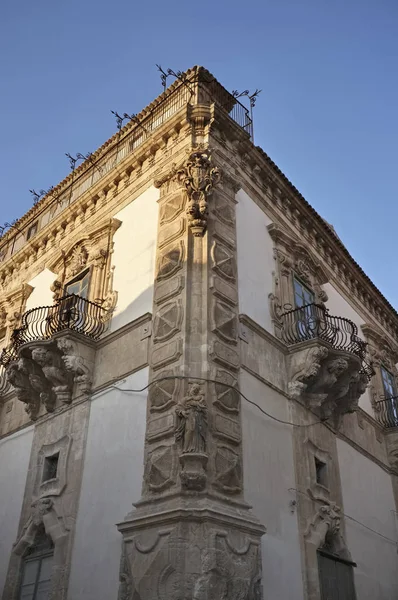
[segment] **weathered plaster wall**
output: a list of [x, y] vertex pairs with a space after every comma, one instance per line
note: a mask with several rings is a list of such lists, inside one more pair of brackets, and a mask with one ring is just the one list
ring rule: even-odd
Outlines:
[[27, 475], [33, 436], [33, 427], [28, 427], [0, 441], [0, 471], [1, 475], [0, 482], [0, 598], [2, 594], [13, 544], [16, 540]]
[[[265, 416], [254, 406], [242, 399], [241, 409], [242, 419], [245, 500], [253, 506], [253, 512], [268, 529], [262, 539], [263, 579], [264, 597], [270, 599], [285, 598], [291, 600], [302, 600], [303, 595], [299, 538], [297, 516], [290, 508], [289, 503], [294, 497], [288, 488], [296, 488], [293, 458], [292, 435], [291, 426], [281, 424]], [[282, 396], [242, 369], [240, 377], [241, 392], [271, 414], [283, 420], [289, 420], [287, 400]]]
[[158, 219], [158, 206], [159, 190], [151, 186], [142, 194], [114, 216], [123, 223], [115, 233], [114, 238], [114, 251], [111, 262], [115, 266], [113, 287], [118, 293], [118, 300], [111, 324], [111, 331], [115, 330], [145, 313], [152, 311], [153, 287]]
[[241, 189], [236, 195], [237, 204], [236, 211], [238, 276], [239, 296], [239, 307], [240, 313], [246, 314], [263, 327], [273, 333], [268, 301], [268, 296], [273, 290], [273, 280], [272, 273], [274, 269], [273, 244], [266, 227], [271, 223], [270, 219], [252, 199]]
[[[358, 327], [358, 335], [363, 339], [365, 339], [360, 326], [365, 323], [364, 319], [359, 315], [331, 284], [327, 283], [323, 287], [328, 296], [327, 308], [329, 309], [331, 315], [348, 318]], [[371, 403], [369, 389], [367, 389], [365, 393], [360, 397], [359, 406], [369, 414], [374, 417], [374, 414]]]
[[51, 306], [53, 303], [53, 293], [50, 288], [57, 276], [53, 272], [48, 269], [45, 269], [27, 283], [34, 288], [26, 303], [26, 311], [40, 306]]
[[[391, 479], [389, 474], [343, 441], [337, 438], [337, 445], [344, 506], [344, 513], [382, 535], [377, 535], [354, 521], [346, 518], [346, 528], [347, 544], [357, 568], [354, 569], [357, 600], [391, 600], [398, 597], [398, 557], [396, 545], [397, 535], [395, 524], [395, 507]], [[389, 542], [381, 536], [395, 540]]]
[[[146, 393], [124, 393], [114, 388], [110, 388], [99, 393], [92, 399], [83, 477], [72, 562], [72, 566], [68, 596], [69, 600], [96, 600], [104, 598], [117, 599], [122, 538], [115, 525], [132, 509], [132, 502], [140, 499], [143, 470], [143, 456], [146, 419]], [[122, 388], [142, 388], [148, 383], [148, 370], [144, 369], [126, 378], [124, 382], [117, 385]]]

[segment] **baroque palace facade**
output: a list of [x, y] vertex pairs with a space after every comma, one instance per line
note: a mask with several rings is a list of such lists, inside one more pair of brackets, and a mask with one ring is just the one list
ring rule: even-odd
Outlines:
[[127, 124], [28, 211], [0, 240], [0, 345], [0, 590], [3, 600], [281, 600], [392, 600], [398, 597], [397, 515], [398, 491], [398, 410], [397, 405], [398, 315], [349, 254], [333, 230], [303, 198], [268, 156], [252, 143], [252, 124], [248, 111], [202, 67], [189, 70]]

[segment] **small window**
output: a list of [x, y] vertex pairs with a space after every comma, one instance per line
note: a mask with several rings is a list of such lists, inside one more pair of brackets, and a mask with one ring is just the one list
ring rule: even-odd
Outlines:
[[315, 457], [314, 458], [315, 462], [316, 482], [316, 483], [321, 485], [325, 487], [328, 487], [327, 469], [327, 464]]
[[65, 287], [65, 291], [66, 295], [74, 294], [86, 299], [87, 299], [90, 280], [90, 271], [86, 270], [67, 284]]
[[37, 221], [31, 225], [28, 229], [27, 234], [27, 240], [31, 239], [37, 232], [38, 230], [38, 223]]
[[395, 379], [392, 373], [382, 366], [381, 368], [381, 372], [383, 384], [383, 387], [385, 399], [389, 399], [397, 396]]
[[45, 457], [42, 482], [45, 482], [57, 478], [57, 473], [59, 457], [59, 452], [51, 456]]

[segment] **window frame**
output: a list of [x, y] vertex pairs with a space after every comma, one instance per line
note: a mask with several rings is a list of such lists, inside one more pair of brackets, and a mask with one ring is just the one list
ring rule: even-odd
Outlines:
[[[89, 300], [90, 296], [90, 292], [92, 276], [92, 270], [90, 266], [84, 269], [70, 280], [65, 283], [64, 288], [64, 296], [72, 295], [76, 295], [85, 299]], [[79, 293], [73, 292], [68, 292], [68, 287], [83, 280], [87, 277], [88, 278], [87, 282], [87, 286], [85, 286], [87, 290], [86, 292], [86, 296], [83, 296]], [[79, 292], [82, 290], [80, 288]]]
[[[380, 366], [380, 372], [382, 383], [384, 395], [384, 399], [387, 400], [397, 397], [397, 386], [396, 379], [393, 373], [382, 363]], [[391, 388], [393, 392], [394, 392], [392, 396], [387, 394], [388, 391], [386, 385], [386, 379], [384, 376], [385, 373], [388, 377]]]
[[26, 235], [26, 241], [28, 241], [34, 237], [38, 232], [39, 221], [37, 220], [34, 222], [28, 227]]
[[[37, 573], [35, 579], [32, 600], [37, 600], [37, 593], [40, 582], [40, 576], [42, 568], [42, 564], [44, 560], [51, 557], [52, 558], [51, 569], [51, 573], [49, 581], [51, 582], [54, 559], [54, 554], [55, 550], [52, 543], [50, 547], [35, 551], [29, 554], [29, 549], [24, 557], [23, 556], [20, 572], [20, 579], [18, 589], [18, 600], [22, 600], [22, 595], [24, 584], [24, 578], [26, 566], [27, 565], [34, 562], [38, 563]], [[33, 584], [25, 584], [26, 586]]]

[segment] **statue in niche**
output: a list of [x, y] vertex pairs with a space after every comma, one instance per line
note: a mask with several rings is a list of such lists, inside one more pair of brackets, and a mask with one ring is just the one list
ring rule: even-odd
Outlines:
[[182, 441], [182, 449], [183, 453], [206, 453], [207, 409], [203, 393], [199, 384], [192, 384], [190, 391], [178, 404], [176, 408], [176, 412], [178, 419], [176, 432], [175, 436], [177, 441]]

